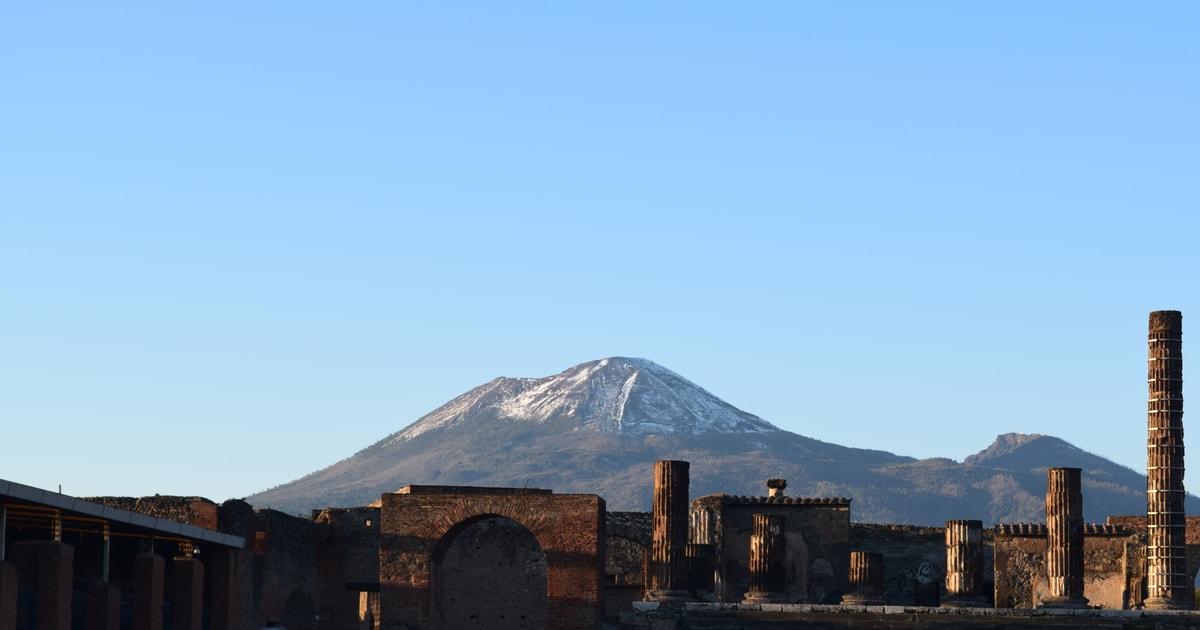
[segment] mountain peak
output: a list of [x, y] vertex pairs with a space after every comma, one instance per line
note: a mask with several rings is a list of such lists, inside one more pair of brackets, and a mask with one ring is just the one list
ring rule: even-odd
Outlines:
[[758, 433], [779, 430], [767, 421], [737, 409], [682, 376], [648, 359], [621, 357], [611, 357], [579, 364], [556, 375], [538, 378], [498, 378], [463, 394], [394, 435], [388, 442], [404, 442], [430, 431], [486, 418], [557, 426], [563, 430], [586, 429], [603, 433], [631, 435], [722, 433]]
[[1006, 433], [997, 436], [996, 440], [986, 449], [965, 458], [964, 464], [1033, 469], [1056, 465], [1055, 461], [1069, 461], [1077, 459], [1084, 452], [1065, 441], [1055, 437], [1039, 434]]

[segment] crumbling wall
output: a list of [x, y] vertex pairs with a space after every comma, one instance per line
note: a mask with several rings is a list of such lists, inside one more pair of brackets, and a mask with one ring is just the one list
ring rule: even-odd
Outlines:
[[799, 603], [839, 603], [848, 586], [850, 542], [849, 499], [811, 499], [780, 496], [770, 497], [737, 497], [725, 495], [711, 495], [693, 500], [691, 504], [691, 538], [694, 542], [714, 545], [716, 556], [716, 578], [713, 596], [720, 602], [740, 602], [749, 588], [749, 557], [753, 515], [759, 513], [783, 516], [784, 522], [786, 599]]
[[606, 518], [605, 605], [605, 617], [610, 619], [633, 610], [632, 602], [643, 600], [646, 588], [648, 564], [652, 542], [652, 512], [608, 512]]
[[217, 531], [219, 529], [217, 504], [203, 497], [188, 497], [155, 495], [146, 497], [91, 497], [84, 500], [112, 507]]
[[[880, 553], [883, 558], [884, 600], [889, 605], [916, 605], [937, 606], [945, 593], [946, 544], [944, 528], [936, 527], [855, 523], [851, 525], [850, 550]], [[992, 561], [992, 537], [990, 531], [985, 530], [983, 539], [984, 577], [984, 594], [990, 599], [992, 593], [991, 576], [993, 572]]]
[[317, 559], [322, 597], [321, 630], [357, 630], [371, 618], [370, 611], [364, 607], [364, 595], [378, 593], [380, 508], [362, 507], [358, 508], [331, 508], [317, 512], [313, 519], [319, 529], [319, 547]]
[[[1015, 608], [1036, 608], [1048, 593], [1047, 571], [1046, 567], [1047, 531], [1043, 524], [1013, 524], [997, 526], [994, 532], [994, 559], [995, 601], [997, 606]], [[1084, 594], [1089, 606], [1110, 609], [1127, 609], [1138, 600], [1130, 595], [1129, 557], [1131, 549], [1138, 546], [1138, 535], [1118, 525], [1086, 525], [1084, 533]]]

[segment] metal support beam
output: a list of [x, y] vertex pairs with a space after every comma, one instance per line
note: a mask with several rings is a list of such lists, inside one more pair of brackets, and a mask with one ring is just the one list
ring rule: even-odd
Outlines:
[[102, 546], [101, 573], [100, 580], [108, 583], [109, 579], [110, 553], [110, 543], [111, 533], [109, 523], [105, 522], [102, 527]]

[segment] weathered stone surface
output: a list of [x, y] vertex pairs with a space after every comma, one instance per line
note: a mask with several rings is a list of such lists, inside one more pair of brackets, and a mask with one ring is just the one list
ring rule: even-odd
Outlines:
[[1046, 563], [1048, 591], [1039, 604], [1043, 608], [1073, 609], [1086, 607], [1087, 601], [1084, 597], [1084, 528], [1082, 505], [1081, 472], [1080, 468], [1050, 468], [1047, 472], [1046, 515], [1047, 546], [1046, 551]]
[[683, 461], [663, 460], [655, 463], [653, 514], [653, 537], [649, 572], [650, 578], [647, 599], [661, 601], [685, 600], [692, 598], [688, 588], [688, 566], [685, 547], [688, 541], [688, 510], [689, 462]]
[[1148, 540], [1146, 554], [1147, 570], [1147, 592], [1146, 607], [1154, 609], [1191, 609], [1194, 603], [1192, 584], [1187, 571], [1185, 510], [1182, 358], [1182, 336], [1181, 313], [1177, 311], [1155, 311], [1150, 314], [1148, 342], [1148, 429], [1147, 498]]
[[945, 532], [946, 556], [946, 596], [940, 605], [956, 607], [982, 607], [988, 603], [984, 595], [982, 522], [978, 520], [952, 520], [947, 522]]
[[883, 557], [881, 553], [860, 551], [855, 551], [850, 553], [849, 578], [849, 591], [842, 599], [842, 603], [846, 605], [879, 606], [884, 604], [883, 593]]
[[784, 517], [779, 515], [765, 514], [754, 514], [750, 544], [749, 563], [750, 572], [749, 589], [745, 595], [746, 603], [758, 603], [777, 602], [786, 600], [785, 563], [786, 540], [784, 536]]

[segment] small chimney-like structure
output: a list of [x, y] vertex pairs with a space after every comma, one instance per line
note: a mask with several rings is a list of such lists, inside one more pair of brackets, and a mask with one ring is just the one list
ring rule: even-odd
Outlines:
[[768, 495], [770, 497], [780, 497], [785, 496], [784, 491], [787, 486], [787, 482], [786, 479], [777, 478], [767, 479]]

